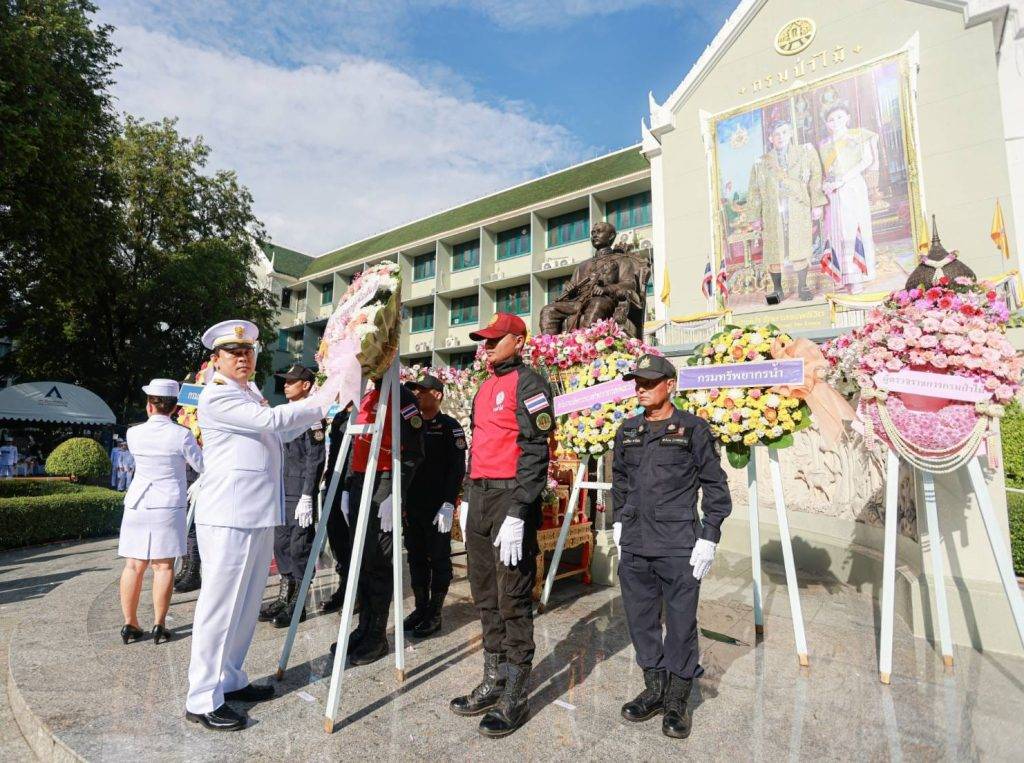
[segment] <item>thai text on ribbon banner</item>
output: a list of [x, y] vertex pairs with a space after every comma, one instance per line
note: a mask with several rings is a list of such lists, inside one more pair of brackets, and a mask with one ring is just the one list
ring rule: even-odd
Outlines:
[[636, 396], [635, 385], [634, 381], [624, 381], [620, 376], [612, 380], [554, 397], [554, 414], [558, 416], [581, 410], [588, 409], [595, 405], [619, 401]]
[[881, 372], [875, 374], [873, 380], [878, 388], [889, 392], [914, 394], [930, 397], [971, 402], [979, 402], [991, 398], [992, 394], [978, 381], [960, 376], [903, 369], [899, 373]]
[[798, 385], [804, 382], [804, 359], [791, 359], [732, 363], [695, 366], [689, 366], [679, 369], [677, 380], [677, 386], [680, 390], [747, 387], [766, 387], [780, 385]]

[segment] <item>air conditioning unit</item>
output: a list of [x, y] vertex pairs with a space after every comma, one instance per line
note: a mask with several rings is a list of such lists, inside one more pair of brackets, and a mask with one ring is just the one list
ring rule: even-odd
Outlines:
[[479, 277], [475, 277], [473, 280], [473, 284], [474, 286], [478, 286], [480, 282], [480, 278]]
[[437, 288], [432, 288], [430, 293], [432, 297], [433, 296], [436, 296], [437, 292]]
[[500, 278], [504, 277], [504, 273], [500, 271], [499, 271], [492, 273], [489, 278], [491, 281], [500, 279]]
[[457, 337], [451, 336], [446, 338], [445, 343], [445, 347], [450, 347], [457, 346], [459, 343]]
[[549, 262], [544, 262], [542, 266], [542, 270], [547, 270], [551, 268], [552, 264]]
[[429, 351], [430, 347], [429, 343], [424, 342], [420, 342], [415, 345], [415, 351], [420, 352]]

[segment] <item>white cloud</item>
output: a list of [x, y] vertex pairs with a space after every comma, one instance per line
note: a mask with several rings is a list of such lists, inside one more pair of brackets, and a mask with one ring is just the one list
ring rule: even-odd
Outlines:
[[359, 56], [347, 56], [328, 67], [282, 68], [224, 50], [215, 50], [131, 25], [118, 28], [114, 39], [122, 48], [114, 93], [120, 109], [147, 119], [177, 115], [181, 132], [190, 135], [202, 134], [213, 149], [211, 165], [238, 170], [241, 181], [253, 191], [257, 212], [276, 242], [314, 254], [582, 159], [589, 152], [563, 127], [534, 120], [513, 104], [492, 105], [475, 100], [463, 87], [446, 88], [444, 78], [419, 79], [389, 64]]

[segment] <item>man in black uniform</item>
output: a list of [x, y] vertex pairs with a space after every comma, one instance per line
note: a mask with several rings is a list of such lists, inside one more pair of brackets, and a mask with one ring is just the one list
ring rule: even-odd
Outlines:
[[[393, 547], [392, 522], [392, 470], [391, 405], [389, 401], [386, 413], [380, 451], [373, 484], [366, 539], [358, 583], [358, 594], [360, 602], [359, 624], [350, 636], [350, 663], [357, 666], [369, 664], [387, 656], [389, 647], [386, 630], [393, 593], [392, 559]], [[402, 489], [403, 496], [408, 496], [410, 482], [423, 458], [422, 419], [413, 394], [403, 386], [400, 390], [400, 454]], [[357, 526], [361, 493], [368, 469], [372, 435], [366, 434], [354, 437], [344, 486], [350, 497], [348, 522], [353, 529]], [[369, 424], [375, 421], [381, 380], [376, 380], [374, 388], [361, 399], [355, 424]], [[331, 652], [335, 651], [337, 645], [332, 643]]]
[[[676, 370], [666, 358], [644, 354], [624, 380], [635, 379], [638, 399], [645, 413], [624, 421], [615, 437], [613, 460], [613, 535], [620, 554], [619, 578], [629, 631], [647, 688], [621, 710], [627, 721], [643, 721], [664, 710], [662, 733], [672, 738], [687, 738], [692, 720], [686, 708], [693, 680], [704, 673], [699, 664], [697, 617], [700, 582], [712, 564], [723, 521], [733, 508], [726, 478], [711, 429], [705, 420], [676, 409], [671, 399], [675, 389]], [[702, 492], [703, 523], [697, 513], [697, 490]], [[661, 616], [663, 605], [666, 613], [666, 633], [663, 640]]]
[[425, 457], [412, 480], [406, 503], [405, 543], [408, 553], [411, 583], [415, 598], [415, 610], [404, 620], [404, 628], [419, 637], [429, 636], [440, 630], [442, 606], [452, 578], [452, 570], [450, 542], [454, 507], [466, 472], [465, 453], [467, 445], [464, 431], [457, 420], [439, 411], [444, 394], [444, 386], [436, 377], [427, 376], [420, 380], [406, 385], [417, 398], [422, 419]]
[[[323, 422], [317, 422], [313, 427], [284, 445], [284, 460], [285, 524], [275, 527], [274, 554], [280, 576], [279, 593], [277, 598], [263, 606], [259, 614], [259, 621], [270, 622], [277, 628], [289, 627], [298, 596], [298, 591], [310, 554], [315, 533], [314, 504], [325, 461], [325, 433]], [[284, 380], [284, 393], [289, 403], [309, 396], [315, 379], [314, 372], [296, 363], [287, 372], [274, 375]], [[305, 620], [305, 602], [303, 602], [301, 620]]]
[[532, 591], [536, 574], [537, 532], [541, 518], [541, 493], [546, 482], [549, 459], [548, 440], [553, 423], [551, 390], [545, 378], [524, 364], [521, 357], [527, 327], [518, 316], [498, 312], [487, 327], [469, 335], [475, 341], [482, 340], [492, 375], [481, 384], [472, 405], [472, 434], [468, 488], [462, 512], [471, 592], [482, 623], [484, 652], [484, 680], [469, 694], [451, 700], [451, 711], [464, 717], [486, 713], [479, 726], [481, 735], [500, 738], [512, 733], [525, 722], [528, 712], [526, 687], [534, 654]]

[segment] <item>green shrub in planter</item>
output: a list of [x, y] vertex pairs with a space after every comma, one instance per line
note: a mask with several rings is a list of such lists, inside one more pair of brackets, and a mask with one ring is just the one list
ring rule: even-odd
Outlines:
[[97, 480], [109, 475], [111, 471], [111, 461], [104, 449], [98, 442], [89, 438], [71, 438], [58, 445], [47, 458], [45, 467], [48, 474], [72, 477], [80, 481]]
[[1024, 576], [1024, 495], [1020, 494], [1008, 493], [1007, 497], [1011, 550], [1014, 569], [1017, 575]]
[[1003, 457], [1006, 479], [1008, 483], [1014, 486], [1024, 488], [1024, 410], [1018, 402], [1014, 401], [1011, 405], [1007, 406], [1005, 414], [1000, 423]]
[[70, 481], [61, 479], [44, 479], [21, 478], [0, 480], [0, 498], [49, 495], [59, 493], [65, 493], [78, 492], [78, 486]]
[[70, 492], [59, 492], [47, 495], [33, 495], [0, 498], [0, 549], [13, 548], [61, 540], [89, 538], [113, 535], [118, 532], [123, 511], [123, 495], [115, 491], [99, 487], [56, 482], [51, 484], [72, 488]]

